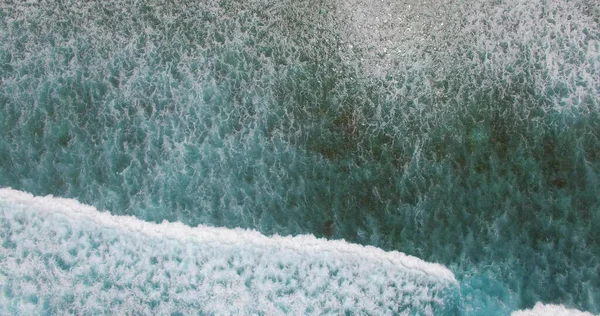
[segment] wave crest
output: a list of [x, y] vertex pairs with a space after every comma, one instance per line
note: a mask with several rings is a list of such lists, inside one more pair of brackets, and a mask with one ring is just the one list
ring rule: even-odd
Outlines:
[[230, 314], [265, 313], [271, 314], [340, 313], [347, 311], [375, 314], [389, 314], [402, 312], [441, 313], [457, 308], [458, 284], [451, 271], [438, 264], [427, 263], [417, 258], [397, 252], [385, 252], [378, 248], [316, 238], [308, 235], [289, 237], [276, 236], [268, 237], [254, 231], [200, 226], [194, 228], [178, 223], [151, 224], [129, 216], [114, 216], [73, 200], [49, 196], [37, 197], [23, 192], [6, 188], [0, 190], [1, 235], [5, 237], [2, 245], [0, 306], [6, 306], [9, 313], [18, 312], [32, 313], [62, 311], [89, 313], [131, 311], [145, 313], [188, 312], [195, 311]]

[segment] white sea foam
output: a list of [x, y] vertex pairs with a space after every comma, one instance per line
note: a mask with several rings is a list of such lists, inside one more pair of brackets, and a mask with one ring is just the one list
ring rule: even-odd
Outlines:
[[562, 305], [554, 305], [550, 304], [546, 305], [538, 302], [532, 309], [515, 311], [510, 315], [515, 316], [590, 316], [594, 315], [588, 312], [584, 312], [574, 309], [568, 309]]
[[278, 236], [268, 237], [254, 231], [200, 226], [194, 228], [178, 223], [151, 224], [129, 216], [114, 216], [73, 200], [53, 197], [36, 197], [27, 193], [6, 188], [0, 190], [0, 235], [3, 239], [0, 248], [0, 306], [6, 306], [1, 312], [18, 312], [33, 313], [70, 310], [82, 313], [133, 311], [145, 313], [187, 312], [198, 311], [221, 314], [255, 313], [260, 312], [271, 314], [340, 313], [347, 310], [372, 314], [387, 314], [417, 311], [428, 314], [454, 307], [458, 284], [452, 273], [445, 267], [397, 252], [386, 252], [380, 249], [307, 236], [285, 237]]
[[[526, 72], [520, 63], [526, 55], [540, 71], [532, 74], [536, 85], [536, 95], [546, 95], [548, 87], [567, 87], [570, 94], [556, 97], [552, 108], [557, 109], [580, 104], [589, 96], [589, 90], [573, 84], [576, 80], [587, 87], [597, 87], [598, 55], [598, 46], [592, 38], [597, 35], [599, 7], [597, 1], [581, 0], [572, 1], [558, 0], [545, 1], [539, 0], [475, 1], [458, 1], [440, 0], [416, 1], [408, 0], [392, 1], [338, 0], [333, 2], [337, 13], [340, 17], [331, 27], [337, 29], [344, 41], [338, 52], [351, 65], [359, 65], [366, 75], [386, 78], [391, 73], [409, 69], [434, 73], [428, 80], [435, 81], [452, 73], [475, 71], [472, 76], [484, 72], [489, 77], [482, 85], [497, 85], [499, 80], [508, 80], [512, 74]], [[427, 86], [427, 79], [422, 85]]]

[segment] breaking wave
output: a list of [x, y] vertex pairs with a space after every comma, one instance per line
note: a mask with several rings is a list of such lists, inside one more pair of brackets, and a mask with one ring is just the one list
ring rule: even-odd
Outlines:
[[0, 248], [0, 312], [10, 314], [80, 313], [85, 314], [127, 313], [164, 314], [176, 312], [186, 315], [200, 311], [209, 314], [340, 314], [345, 312], [375, 314], [449, 314], [458, 308], [458, 282], [447, 268], [396, 252], [385, 252], [377, 248], [321, 239], [306, 235], [291, 237], [267, 237], [255, 231], [198, 226], [194, 228], [178, 223], [151, 224], [129, 216], [114, 216], [73, 200], [51, 197], [37, 197], [11, 189], [0, 189], [0, 213], [2, 244]]

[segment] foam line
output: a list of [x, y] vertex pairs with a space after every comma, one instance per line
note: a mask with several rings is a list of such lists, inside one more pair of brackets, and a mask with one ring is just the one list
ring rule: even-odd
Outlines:
[[574, 309], [568, 309], [562, 305], [554, 305], [550, 304], [546, 305], [542, 303], [538, 302], [532, 309], [515, 311], [510, 316], [546, 316], [550, 315], [555, 316], [593, 316], [593, 314], [586, 312], [581, 311]]
[[377, 248], [321, 239], [306, 235], [293, 237], [265, 236], [255, 231], [201, 226], [194, 228], [178, 223], [151, 224], [129, 216], [114, 216], [73, 200], [49, 196], [38, 197], [8, 188], [0, 189], [0, 215], [4, 224], [0, 230], [3, 238], [0, 261], [0, 284], [3, 289], [0, 306], [8, 306], [8, 312], [38, 312], [71, 310], [81, 312], [134, 311], [160, 313], [168, 311], [222, 313], [250, 313], [263, 312], [271, 314], [336, 313], [348, 311], [382, 314], [416, 311], [429, 314], [455, 307], [458, 284], [452, 272], [441, 265], [431, 263], [397, 252], [386, 252]]

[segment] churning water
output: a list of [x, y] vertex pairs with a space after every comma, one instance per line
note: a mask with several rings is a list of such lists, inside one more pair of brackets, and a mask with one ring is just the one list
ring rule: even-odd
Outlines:
[[504, 315], [542, 303], [600, 313], [600, 6], [595, 0], [500, 0], [494, 1], [228, 0], [4, 1], [0, 4], [0, 186], [13, 188], [0, 190], [0, 313], [111, 313], [127, 311], [150, 314], [201, 312], [211, 314], [337, 314], [341, 313], [467, 315]]

